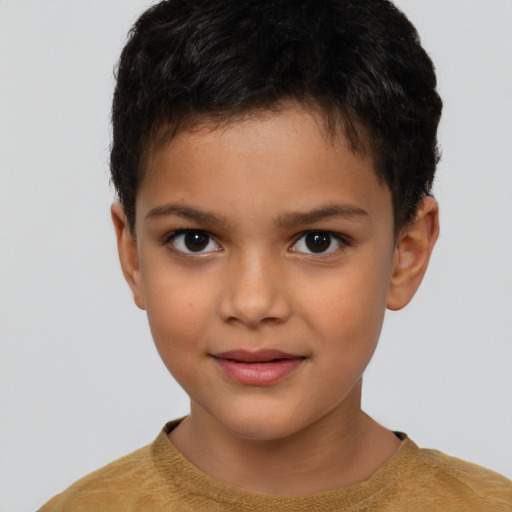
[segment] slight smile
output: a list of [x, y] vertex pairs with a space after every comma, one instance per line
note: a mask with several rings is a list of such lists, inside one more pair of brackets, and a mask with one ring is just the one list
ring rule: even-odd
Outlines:
[[306, 358], [302, 356], [286, 353], [276, 350], [264, 350], [253, 352], [242, 350], [233, 350], [212, 355], [225, 375], [231, 379], [241, 384], [256, 386], [263, 386], [270, 385], [284, 378], [292, 373], [300, 367]]

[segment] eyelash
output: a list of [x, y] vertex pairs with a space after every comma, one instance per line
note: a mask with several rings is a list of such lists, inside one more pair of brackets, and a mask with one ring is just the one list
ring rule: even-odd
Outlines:
[[[327, 257], [333, 253], [346, 248], [352, 246], [352, 241], [347, 237], [339, 233], [323, 230], [309, 230], [301, 233], [297, 236], [290, 248], [290, 252], [294, 252], [321, 257]], [[193, 257], [212, 253], [220, 250], [220, 245], [212, 235], [206, 231], [198, 229], [180, 229], [168, 234], [162, 239], [162, 244], [167, 246], [170, 245], [172, 250], [182, 255]], [[200, 251], [186, 251], [178, 248], [173, 244], [180, 235], [198, 234], [207, 237], [207, 241], [205, 248], [212, 242], [216, 243], [217, 249], [204, 252]], [[299, 251], [293, 250], [301, 240], [306, 238], [309, 235], [317, 235], [330, 237], [329, 244], [325, 251], [320, 252], [310, 251]], [[330, 251], [332, 245], [334, 239], [339, 246]]]
[[170, 245], [172, 246], [172, 250], [180, 254], [188, 256], [193, 256], [205, 254], [208, 254], [215, 251], [199, 252], [201, 251], [192, 251], [188, 252], [177, 248], [173, 244], [179, 236], [183, 235], [192, 234], [197, 234], [201, 235], [206, 236], [208, 240], [206, 247], [213, 241], [219, 248], [219, 245], [215, 238], [207, 232], [203, 230], [197, 229], [180, 229], [168, 234], [163, 238], [162, 243], [167, 246]]
[[295, 247], [303, 238], [305, 242], [305, 240], [308, 235], [316, 235], [325, 236], [329, 237], [329, 244], [327, 249], [331, 249], [331, 246], [334, 239], [337, 242], [338, 246], [332, 250], [326, 250], [322, 252], [316, 252], [296, 251], [302, 254], [306, 254], [313, 255], [319, 257], [327, 257], [333, 253], [351, 246], [352, 242], [349, 238], [339, 233], [329, 231], [321, 230], [310, 230], [302, 233], [297, 237], [292, 247]]

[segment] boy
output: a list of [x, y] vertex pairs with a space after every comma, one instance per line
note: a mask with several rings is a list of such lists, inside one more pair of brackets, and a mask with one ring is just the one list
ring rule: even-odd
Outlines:
[[511, 483], [492, 472], [430, 450], [421, 450], [404, 434], [389, 432], [360, 410], [361, 376], [375, 349], [386, 308], [399, 310], [409, 302], [420, 284], [438, 234], [438, 207], [430, 194], [437, 158], [436, 131], [441, 111], [432, 64], [418, 42], [416, 32], [404, 16], [385, 0], [187, 0], [171, 0], [151, 8], [139, 19], [122, 54], [113, 108], [112, 177], [121, 201], [112, 207], [122, 269], [139, 307], [146, 310], [154, 340], [164, 363], [190, 396], [192, 410], [187, 418], [169, 423], [154, 443], [84, 478], [43, 507], [42, 511], [75, 510], [511, 510]]

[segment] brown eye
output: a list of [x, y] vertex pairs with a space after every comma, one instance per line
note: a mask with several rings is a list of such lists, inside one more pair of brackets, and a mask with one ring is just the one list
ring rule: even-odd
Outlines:
[[212, 252], [218, 250], [219, 248], [218, 244], [214, 241], [208, 233], [198, 230], [188, 230], [177, 233], [171, 238], [171, 243], [175, 249], [181, 252], [190, 254], [191, 253], [199, 253]]
[[311, 231], [302, 235], [292, 248], [293, 252], [300, 252], [312, 254], [322, 254], [329, 253], [341, 248], [347, 244], [341, 236], [325, 231]]
[[189, 232], [184, 235], [184, 243], [187, 248], [191, 251], [195, 252], [203, 250], [207, 246], [209, 241], [209, 237], [205, 233], [198, 231], [193, 232]]
[[311, 232], [306, 235], [305, 239], [305, 243], [308, 249], [312, 252], [324, 252], [330, 248], [331, 242], [331, 235], [321, 232]]

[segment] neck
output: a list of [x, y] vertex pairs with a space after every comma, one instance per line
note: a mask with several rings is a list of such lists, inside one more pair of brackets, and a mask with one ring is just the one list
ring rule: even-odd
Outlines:
[[371, 419], [360, 408], [360, 382], [339, 407], [313, 424], [283, 439], [257, 440], [243, 438], [232, 433], [196, 404], [192, 403], [190, 415], [174, 430], [169, 434], [170, 439], [186, 458], [204, 472], [217, 479], [250, 491], [274, 495], [310, 494], [352, 485], [367, 479], [395, 452], [400, 443], [398, 438]]

